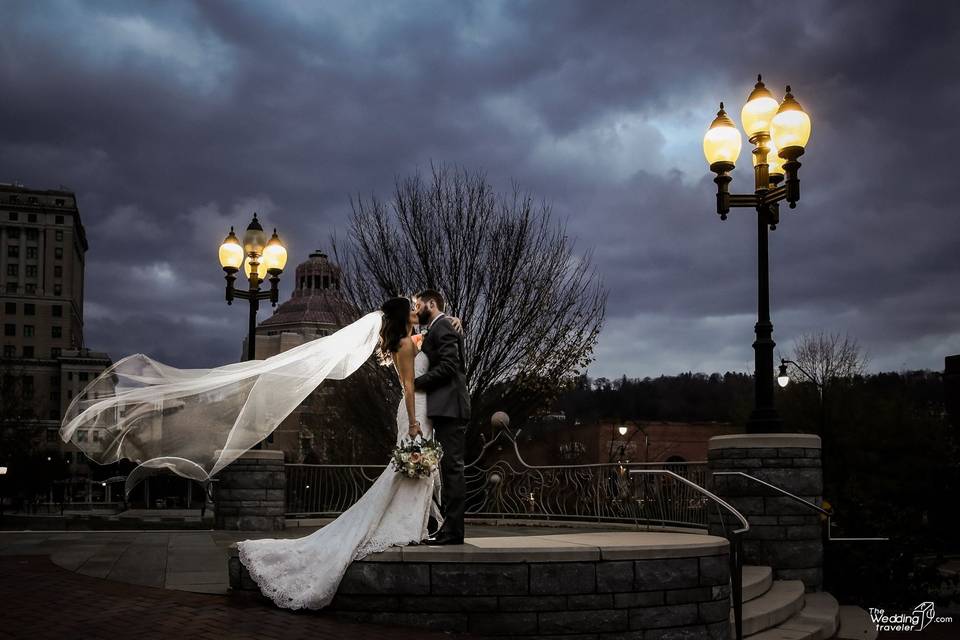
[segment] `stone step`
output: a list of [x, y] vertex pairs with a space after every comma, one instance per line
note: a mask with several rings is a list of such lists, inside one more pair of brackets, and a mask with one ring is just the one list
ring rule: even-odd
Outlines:
[[833, 637], [838, 627], [839, 613], [839, 604], [833, 596], [826, 592], [806, 593], [804, 607], [800, 612], [778, 625], [749, 636], [750, 640], [827, 640]]
[[[782, 623], [799, 612], [804, 607], [805, 599], [805, 588], [803, 582], [799, 580], [775, 580], [765, 593], [753, 599], [743, 603], [743, 633], [745, 637], [776, 626]], [[731, 625], [735, 619], [731, 609], [730, 618]]]
[[866, 610], [857, 606], [845, 605], [839, 607], [839, 628], [834, 637], [843, 640], [875, 640], [878, 635], [878, 631]]
[[762, 595], [768, 591], [772, 584], [772, 568], [768, 566], [760, 566], [744, 565], [742, 568], [742, 601], [745, 602], [752, 600]]

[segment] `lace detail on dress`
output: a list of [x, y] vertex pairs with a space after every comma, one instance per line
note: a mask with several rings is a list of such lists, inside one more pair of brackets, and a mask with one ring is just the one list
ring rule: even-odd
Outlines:
[[[238, 543], [239, 559], [263, 594], [280, 607], [294, 609], [325, 607], [331, 602], [350, 563], [391, 547], [418, 542], [428, 536], [428, 520], [431, 515], [441, 522], [435, 498], [439, 496], [439, 470], [429, 478], [413, 479], [400, 475], [388, 466], [371, 487], [358, 501], [331, 523], [303, 538], [247, 540]], [[418, 392], [414, 396], [416, 413], [425, 437], [432, 435], [432, 427], [426, 415], [426, 393]], [[397, 441], [406, 436], [409, 424], [405, 402], [401, 399], [397, 415]], [[422, 375], [429, 367], [427, 356], [421, 352], [415, 359], [415, 375]]]

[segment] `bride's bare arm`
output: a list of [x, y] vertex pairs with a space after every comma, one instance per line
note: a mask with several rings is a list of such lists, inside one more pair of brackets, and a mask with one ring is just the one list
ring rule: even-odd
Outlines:
[[409, 338], [405, 338], [400, 342], [400, 347], [394, 358], [404, 393], [404, 400], [408, 414], [409, 428], [408, 434], [411, 438], [422, 432], [416, 417], [414, 389], [414, 361], [417, 351], [413, 341]]

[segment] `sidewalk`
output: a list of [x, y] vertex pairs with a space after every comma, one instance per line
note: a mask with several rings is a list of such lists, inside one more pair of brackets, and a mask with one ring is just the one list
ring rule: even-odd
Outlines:
[[[100, 579], [68, 571], [55, 565], [42, 555], [0, 556], [0, 600], [3, 604], [0, 628], [0, 640], [28, 638], [38, 640], [70, 638], [101, 640], [134, 637], [143, 640], [169, 638], [257, 640], [261, 639], [294, 640], [302, 638], [338, 640], [345, 638], [360, 640], [440, 640], [453, 636], [418, 629], [355, 624], [318, 612], [281, 610], [257, 596], [234, 594], [229, 597], [153, 588]], [[23, 544], [16, 550], [25, 550], [29, 545]]]

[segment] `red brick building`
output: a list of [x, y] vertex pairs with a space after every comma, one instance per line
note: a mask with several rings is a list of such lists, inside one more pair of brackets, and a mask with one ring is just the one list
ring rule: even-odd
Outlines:
[[603, 421], [587, 423], [571, 422], [561, 414], [541, 417], [520, 427], [517, 439], [521, 454], [527, 463], [533, 465], [589, 464], [624, 461], [635, 462], [656, 462], [705, 461], [707, 457], [707, 442], [713, 436], [726, 434], [743, 433], [744, 429], [728, 423], [709, 422]]

